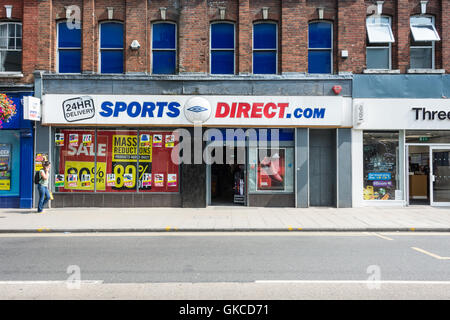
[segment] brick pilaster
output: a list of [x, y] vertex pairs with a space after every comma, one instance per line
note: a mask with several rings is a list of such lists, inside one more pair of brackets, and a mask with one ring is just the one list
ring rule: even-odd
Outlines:
[[306, 7], [305, 0], [281, 0], [281, 48], [280, 52], [281, 60], [281, 73], [300, 72], [307, 72], [307, 57], [308, 53], [307, 48], [307, 33], [308, 23], [306, 13], [305, 15]]
[[250, 0], [239, 0], [238, 15], [238, 29], [237, 27], [238, 37], [237, 41], [238, 45], [238, 53], [237, 58], [238, 62], [238, 66], [237, 70], [239, 74], [250, 74], [252, 71], [252, 22], [250, 18]]

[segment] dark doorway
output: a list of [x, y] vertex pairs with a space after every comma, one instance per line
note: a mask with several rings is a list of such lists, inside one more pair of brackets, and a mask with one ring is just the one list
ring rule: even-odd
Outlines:
[[246, 175], [245, 164], [239, 164], [237, 160], [237, 148], [234, 148], [233, 155], [231, 160], [226, 161], [226, 148], [223, 148], [224, 159], [222, 163], [215, 163], [211, 165], [211, 205], [246, 205]]
[[321, 206], [336, 207], [336, 176], [337, 165], [336, 160], [336, 129], [310, 129], [309, 142], [309, 151], [310, 167], [309, 171], [310, 179], [310, 206]]

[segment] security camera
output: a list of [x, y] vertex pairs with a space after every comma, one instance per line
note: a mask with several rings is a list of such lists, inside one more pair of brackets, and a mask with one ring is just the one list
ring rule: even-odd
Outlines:
[[140, 47], [140, 45], [138, 41], [137, 40], [133, 40], [130, 47], [131, 47], [132, 50], [138, 50]]

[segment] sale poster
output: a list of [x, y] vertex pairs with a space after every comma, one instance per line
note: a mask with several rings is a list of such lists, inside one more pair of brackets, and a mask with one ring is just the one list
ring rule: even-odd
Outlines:
[[69, 174], [68, 177], [68, 186], [71, 188], [76, 188], [78, 184], [78, 175], [76, 174]]
[[108, 187], [112, 187], [116, 185], [115, 183], [116, 181], [115, 174], [107, 174], [107, 185]]
[[162, 147], [162, 135], [160, 134], [154, 134], [153, 137], [153, 147]]
[[0, 190], [10, 190], [11, 186], [11, 144], [0, 144]]
[[148, 134], [141, 134], [140, 137], [140, 146], [143, 147], [151, 147], [152, 142], [151, 140], [151, 136]]
[[175, 174], [168, 174], [168, 182], [167, 182], [169, 187], [176, 187], [177, 185], [177, 175]]
[[165, 138], [165, 147], [168, 148], [173, 148], [175, 144], [175, 136], [173, 135], [166, 135]]
[[44, 161], [48, 161], [48, 154], [46, 153], [37, 153], [35, 157], [35, 172], [38, 172], [43, 169], [43, 163]]
[[82, 142], [84, 146], [91, 146], [92, 142], [92, 135], [90, 134], [83, 134], [83, 140]]
[[258, 190], [284, 190], [285, 186], [285, 149], [280, 149], [275, 152], [272, 150], [261, 150], [262, 152], [258, 150], [258, 154], [261, 159], [258, 164], [258, 170], [257, 168], [258, 178]]
[[69, 145], [72, 146], [78, 146], [78, 134], [69, 134]]
[[134, 183], [133, 174], [124, 174], [123, 177], [124, 181], [124, 185], [127, 187], [133, 187], [134, 185]]
[[164, 174], [154, 174], [154, 179], [155, 179], [154, 183], [155, 187], [163, 187], [164, 185]]
[[55, 136], [55, 145], [58, 147], [64, 146], [64, 134], [62, 133], [56, 133]]
[[64, 187], [65, 180], [64, 178], [64, 174], [56, 174], [55, 177], [55, 187], [60, 188], [60, 187]]
[[88, 189], [91, 185], [91, 179], [90, 174], [83, 174], [81, 177], [81, 187], [85, 188], [87, 187]]
[[152, 175], [148, 173], [144, 173], [142, 182], [142, 186], [145, 187], [151, 187], [152, 185]]

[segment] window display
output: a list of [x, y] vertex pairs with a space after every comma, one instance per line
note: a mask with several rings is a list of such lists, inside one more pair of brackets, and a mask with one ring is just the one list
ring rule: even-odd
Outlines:
[[364, 132], [364, 193], [363, 191], [364, 200], [396, 200], [396, 192], [399, 184], [397, 180], [399, 135], [398, 132]]
[[0, 190], [7, 190], [9, 191], [11, 187], [11, 145], [9, 144], [0, 144]]
[[[55, 173], [58, 177], [58, 182], [54, 184], [57, 192], [178, 192], [178, 166], [171, 161], [171, 152], [176, 141], [176, 137], [169, 132], [160, 132], [129, 130], [83, 130], [59, 129], [55, 134], [55, 142], [56, 168], [60, 171]], [[60, 183], [62, 178], [65, 183]]]

